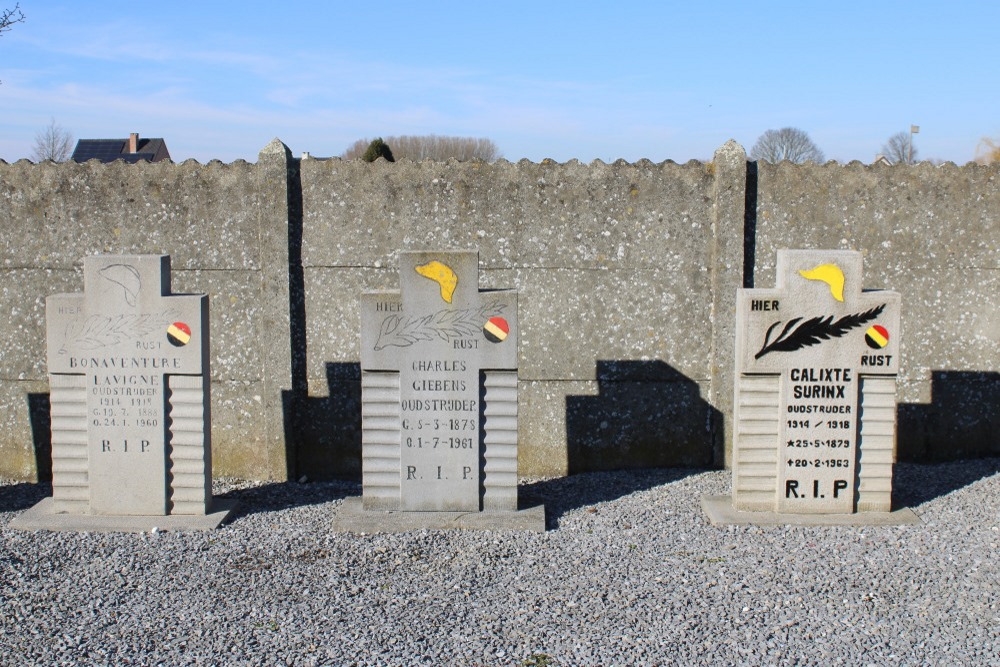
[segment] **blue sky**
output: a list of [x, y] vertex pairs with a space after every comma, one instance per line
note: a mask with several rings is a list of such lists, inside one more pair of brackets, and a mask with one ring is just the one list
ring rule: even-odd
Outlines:
[[1000, 140], [1000, 3], [992, 2], [630, 2], [301, 2], [211, 1], [144, 2], [21, 0], [27, 20], [0, 37], [0, 158], [9, 162], [31, 155], [36, 135], [53, 119], [77, 138], [123, 138], [130, 132], [165, 138], [174, 160], [256, 160], [259, 150], [277, 136], [297, 154], [338, 155], [357, 139], [410, 133], [489, 137], [508, 160], [706, 160], [730, 137], [748, 150], [765, 129], [792, 126], [805, 130], [830, 159], [871, 161], [890, 135], [920, 125], [915, 141], [920, 157], [967, 163], [984, 135]]

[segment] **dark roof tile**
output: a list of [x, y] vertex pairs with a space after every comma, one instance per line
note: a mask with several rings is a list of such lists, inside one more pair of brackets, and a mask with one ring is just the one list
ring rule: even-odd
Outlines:
[[145, 161], [154, 162], [170, 158], [165, 142], [162, 138], [139, 138], [136, 153], [128, 153], [128, 139], [82, 139], [78, 141], [71, 158], [74, 162], [85, 162], [91, 159], [96, 159], [104, 163], [112, 162], [116, 160], [123, 160], [130, 163]]

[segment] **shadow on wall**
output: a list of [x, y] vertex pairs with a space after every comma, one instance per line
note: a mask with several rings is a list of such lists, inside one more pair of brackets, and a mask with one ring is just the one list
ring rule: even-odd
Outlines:
[[289, 163], [287, 176], [288, 208], [288, 258], [289, 332], [291, 389], [282, 393], [282, 403], [288, 479], [295, 481], [305, 476], [309, 481], [338, 479], [361, 480], [360, 367], [359, 363], [327, 363], [326, 370], [329, 392], [328, 397], [310, 397], [308, 390], [308, 347], [304, 271], [302, 260], [303, 234], [303, 203], [300, 160], [292, 159]]
[[[636, 468], [693, 467], [713, 467], [713, 442], [722, 432], [722, 414], [703, 399], [697, 384], [662, 361], [597, 361], [598, 396], [566, 396], [566, 414], [569, 473]], [[343, 479], [359, 482], [361, 478], [361, 372], [359, 363], [327, 363], [326, 370], [329, 393], [327, 397], [295, 397], [291, 391], [285, 394], [286, 425], [295, 435], [295, 480], [304, 475], [310, 480]]]
[[289, 444], [294, 443], [294, 449], [288, 453], [293, 462], [295, 479], [305, 476], [311, 481], [319, 480], [342, 479], [361, 482], [361, 372], [359, 363], [326, 363], [326, 374], [329, 392], [327, 397], [294, 396], [294, 392], [284, 392], [284, 410]]
[[900, 403], [897, 407], [897, 461], [946, 461], [1000, 455], [1000, 373], [968, 371], [931, 371], [931, 403]]
[[598, 394], [594, 396], [566, 396], [566, 421], [568, 468], [570, 474], [590, 471], [635, 468], [696, 467], [713, 467], [713, 444], [724, 431], [722, 414], [701, 397], [698, 384], [663, 361], [614, 361], [598, 360], [597, 365]]
[[756, 161], [748, 161], [747, 165], [744, 210], [744, 244], [743, 255], [744, 259], [742, 287], [748, 289], [754, 288], [754, 277], [756, 250], [758, 190], [758, 167]]
[[31, 393], [27, 396], [36, 472], [38, 482], [52, 482], [51, 431], [51, 412], [50, 395], [46, 393]]

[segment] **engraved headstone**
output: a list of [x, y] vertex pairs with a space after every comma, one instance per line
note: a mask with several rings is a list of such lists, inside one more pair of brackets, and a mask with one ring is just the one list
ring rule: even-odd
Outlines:
[[736, 511], [773, 512], [784, 515], [852, 514], [862, 512], [890, 512], [895, 438], [896, 382], [900, 358], [900, 295], [892, 291], [862, 291], [862, 255], [855, 251], [778, 250], [776, 288], [740, 289], [737, 299], [736, 360], [732, 506]]
[[[517, 393], [518, 341], [517, 292], [509, 290], [481, 291], [478, 285], [478, 253], [474, 251], [400, 252], [400, 292], [368, 292], [361, 297], [362, 442], [363, 510], [369, 514], [390, 509], [410, 513], [517, 513]], [[537, 529], [544, 529], [544, 509], [530, 517]]]
[[[170, 263], [167, 255], [93, 256], [84, 259], [84, 294], [55, 294], [46, 300], [48, 373], [50, 383], [53, 495], [45, 510], [50, 513], [99, 517], [164, 517], [180, 515], [204, 517], [212, 513], [211, 476], [208, 299], [207, 295], [173, 295], [170, 291]], [[143, 529], [143, 521], [102, 524], [107, 529]], [[201, 521], [175, 527], [215, 527]], [[160, 527], [173, 526], [160, 520]], [[216, 526], [224, 514], [213, 520]]]

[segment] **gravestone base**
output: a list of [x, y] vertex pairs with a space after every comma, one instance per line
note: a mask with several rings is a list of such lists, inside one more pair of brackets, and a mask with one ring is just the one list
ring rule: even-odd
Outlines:
[[168, 532], [213, 530], [229, 517], [238, 505], [237, 500], [214, 498], [211, 504], [211, 511], [203, 515], [162, 515], [156, 516], [72, 514], [56, 511], [54, 498], [47, 497], [15, 518], [8, 524], [8, 528], [29, 531], [113, 532], [128, 532], [133, 533], [150, 532], [154, 529]]
[[444, 530], [461, 529], [495, 531], [514, 531], [545, 532], [545, 513], [543, 504], [525, 503], [525, 507], [516, 511], [455, 512], [423, 511], [365, 510], [361, 497], [352, 497], [344, 500], [334, 513], [332, 527], [335, 532], [368, 533], [392, 533], [422, 530]]
[[734, 508], [732, 496], [702, 496], [701, 507], [713, 526], [741, 525], [849, 526], [881, 526], [910, 525], [923, 523], [918, 516], [911, 508], [903, 508], [888, 512], [831, 513], [826, 514], [812, 513], [808, 514], [767, 511], [743, 511]]

